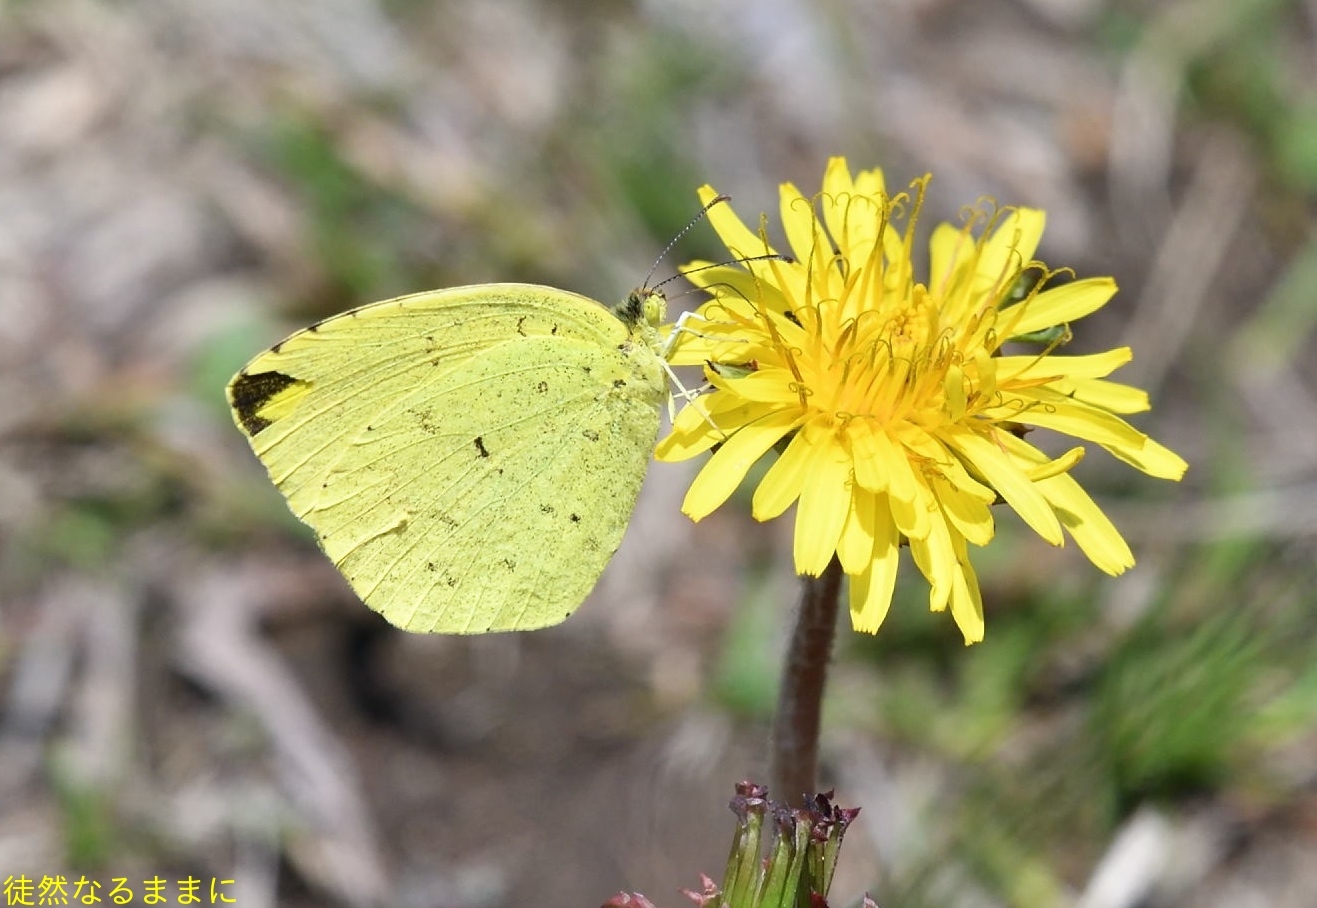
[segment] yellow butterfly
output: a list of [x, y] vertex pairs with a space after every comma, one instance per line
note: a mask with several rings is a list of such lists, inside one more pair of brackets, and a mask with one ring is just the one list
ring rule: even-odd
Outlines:
[[415, 294], [357, 308], [299, 331], [251, 361], [227, 386], [235, 421], [297, 516], [314, 529], [322, 548], [365, 602], [398, 627], [417, 632], [458, 633], [532, 629], [560, 623], [584, 600], [623, 538], [658, 432], [660, 407], [669, 397], [660, 331], [667, 307], [659, 290], [638, 290], [614, 310], [568, 291], [526, 284], [485, 284]]

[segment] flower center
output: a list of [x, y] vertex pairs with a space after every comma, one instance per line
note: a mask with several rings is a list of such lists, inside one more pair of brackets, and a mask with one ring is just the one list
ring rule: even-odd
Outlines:
[[810, 393], [808, 409], [837, 419], [862, 418], [872, 420], [876, 427], [889, 428], [902, 419], [922, 423], [947, 421], [945, 378], [955, 359], [951, 338], [941, 328], [938, 308], [923, 285], [912, 285], [901, 300], [889, 293], [881, 302], [848, 297], [836, 304], [819, 306], [815, 313], [820, 337], [833, 340], [819, 344], [813, 357], [793, 350]]

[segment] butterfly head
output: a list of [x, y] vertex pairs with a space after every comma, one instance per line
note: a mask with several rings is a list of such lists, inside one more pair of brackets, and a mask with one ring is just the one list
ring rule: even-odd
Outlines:
[[658, 288], [641, 287], [630, 292], [626, 298], [615, 310], [618, 317], [634, 331], [648, 328], [656, 330], [664, 323], [667, 313], [667, 302], [664, 293]]

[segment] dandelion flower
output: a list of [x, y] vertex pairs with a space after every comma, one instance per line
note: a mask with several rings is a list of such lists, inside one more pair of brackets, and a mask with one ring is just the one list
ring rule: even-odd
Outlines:
[[[754, 491], [752, 511], [758, 521], [778, 517], [795, 503], [794, 560], [798, 574], [818, 576], [835, 556], [849, 579], [850, 612], [855, 630], [876, 633], [889, 609], [903, 542], [930, 586], [930, 609], [949, 610], [968, 644], [983, 639], [982, 597], [966, 549], [987, 544], [995, 533], [992, 504], [1003, 502], [1049, 543], [1060, 546], [1067, 532], [1096, 567], [1115, 576], [1134, 564], [1132, 553], [1116, 528], [1069, 473], [1085, 452], [1080, 445], [1053, 459], [1025, 439], [1035, 426], [1096, 444], [1149, 476], [1179, 480], [1188, 466], [1182, 459], [1117, 416], [1149, 409], [1146, 393], [1106, 378], [1132, 357], [1127, 347], [1090, 355], [1057, 355], [1056, 339], [1115, 295], [1117, 285], [1108, 276], [1062, 281], [1033, 257], [1044, 229], [1043, 211], [980, 205], [958, 226], [942, 223], [930, 233], [927, 281], [916, 277], [914, 235], [928, 177], [915, 181], [907, 192], [889, 196], [880, 169], [852, 176], [844, 159], [833, 158], [813, 201], [787, 183], [780, 188], [781, 221], [794, 260], [762, 259], [735, 265], [692, 264], [690, 278], [712, 296], [682, 329], [670, 359], [674, 364], [703, 365], [710, 390], [683, 409], [656, 452], [661, 460], [678, 461], [714, 450], [684, 497], [683, 512], [698, 521], [727, 500], [755, 462], [776, 446], [781, 452]], [[732, 255], [742, 260], [774, 253], [763, 232], [752, 232], [725, 204], [710, 211], [710, 220]], [[1002, 346], [1023, 336], [1042, 340], [1042, 347], [1017, 345]], [[699, 191], [705, 203], [716, 195], [707, 185]]]

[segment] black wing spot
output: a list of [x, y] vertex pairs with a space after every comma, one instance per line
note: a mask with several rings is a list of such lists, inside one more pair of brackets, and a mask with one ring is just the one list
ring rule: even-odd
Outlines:
[[545, 503], [540, 505], [541, 512], [547, 515], [551, 515], [557, 512], [553, 505]]
[[352, 310], [346, 313], [342, 313], [325, 317], [316, 321], [303, 330], [308, 333], [316, 333], [327, 323], [339, 317], [343, 314], [350, 315], [354, 317], [358, 314], [356, 310]]
[[570, 513], [570, 519], [572, 523], [580, 523], [582, 519], [581, 516], [575, 513]]
[[551, 328], [551, 333], [550, 331], [551, 336], [556, 336], [560, 327], [555, 323]]
[[499, 563], [505, 567], [509, 570], [516, 570], [516, 562], [509, 558], [502, 558]]
[[542, 380], [536, 384], [535, 389], [538, 393], [547, 393], [549, 389], [549, 386], [547, 382]]
[[519, 335], [523, 336], [527, 336], [523, 326], [528, 316], [522, 316], [518, 318], [516, 325], [516, 330]]
[[271, 421], [259, 415], [259, 411], [270, 401], [293, 385], [299, 384], [300, 380], [280, 372], [266, 372], [251, 374], [244, 372], [234, 379], [229, 388], [230, 403], [248, 434], [253, 437], [270, 425]]
[[483, 441], [483, 436], [478, 436], [473, 440], [478, 453], [481, 458], [488, 458], [490, 455]]
[[583, 430], [583, 436], [588, 440], [592, 442], [598, 442], [600, 439], [600, 435], [598, 431], [591, 429]]
[[613, 386], [616, 389], [620, 389], [625, 387], [626, 383], [625, 379], [614, 379]]

